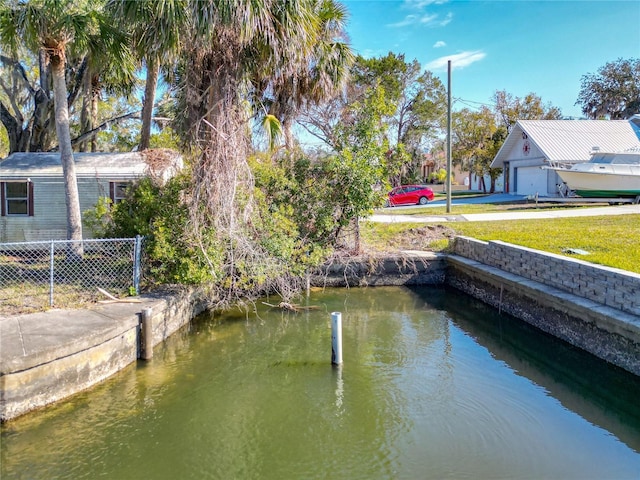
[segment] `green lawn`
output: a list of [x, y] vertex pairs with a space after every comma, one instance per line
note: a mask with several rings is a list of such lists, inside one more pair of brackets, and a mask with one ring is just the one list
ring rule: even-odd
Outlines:
[[[457, 235], [467, 236], [482, 240], [498, 240], [613, 267], [640, 273], [640, 214], [613, 216], [581, 217], [535, 220], [517, 220], [482, 222], [453, 222], [442, 225], [454, 230]], [[407, 223], [397, 223], [393, 224], [371, 223], [364, 228], [362, 237], [365, 247], [370, 246], [374, 250], [385, 250], [385, 245], [391, 248], [408, 248], [401, 239], [410, 236], [424, 225], [411, 222], [409, 217]], [[443, 250], [448, 245], [446, 241], [434, 239], [429, 246], [433, 250]], [[589, 255], [578, 255], [567, 253], [565, 249], [577, 249], [587, 251]], [[489, 211], [485, 206], [484, 212]]]

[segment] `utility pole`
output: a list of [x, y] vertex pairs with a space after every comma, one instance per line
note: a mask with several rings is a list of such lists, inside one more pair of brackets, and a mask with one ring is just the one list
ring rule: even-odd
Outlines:
[[446, 213], [451, 213], [451, 184], [452, 166], [451, 149], [452, 141], [451, 137], [452, 119], [452, 113], [451, 108], [452, 104], [451, 97], [451, 60], [448, 60], [448, 101], [447, 124], [447, 160], [446, 199]]

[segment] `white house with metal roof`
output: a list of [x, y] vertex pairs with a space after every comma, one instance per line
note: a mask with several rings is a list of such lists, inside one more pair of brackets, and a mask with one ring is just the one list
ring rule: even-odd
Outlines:
[[505, 192], [520, 195], [559, 196], [558, 188], [562, 181], [555, 171], [541, 168], [553, 164], [588, 162], [593, 151], [617, 152], [640, 146], [640, 116], [636, 115], [631, 120], [519, 120], [513, 127], [491, 164], [491, 168], [503, 168], [503, 183]]
[[[60, 153], [15, 153], [0, 162], [0, 243], [66, 239], [67, 224], [64, 183]], [[140, 178], [148, 176], [164, 181], [174, 175], [183, 167], [182, 158], [175, 152], [163, 149], [140, 152], [118, 153], [74, 153], [74, 157], [81, 212], [95, 207], [100, 197], [108, 197], [115, 203], [123, 198], [127, 187]], [[91, 237], [92, 232], [85, 228], [82, 234], [87, 238]]]

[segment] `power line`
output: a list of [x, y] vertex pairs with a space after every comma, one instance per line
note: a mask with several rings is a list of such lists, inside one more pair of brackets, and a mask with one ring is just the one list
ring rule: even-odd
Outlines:
[[464, 105], [471, 109], [478, 110], [482, 107], [486, 107], [493, 108], [497, 105], [495, 103], [491, 103], [481, 102], [470, 100], [459, 98], [455, 98], [454, 103], [456, 102]]

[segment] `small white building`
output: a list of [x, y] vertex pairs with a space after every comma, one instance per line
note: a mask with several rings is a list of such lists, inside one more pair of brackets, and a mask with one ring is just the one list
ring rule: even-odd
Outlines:
[[504, 192], [520, 195], [534, 195], [554, 197], [559, 195], [558, 188], [562, 181], [556, 172], [541, 167], [559, 163], [567, 164], [590, 161], [591, 153], [598, 150], [612, 152], [621, 151], [640, 146], [640, 118], [636, 116], [630, 120], [519, 120], [513, 127], [504, 143], [491, 164], [491, 168], [503, 168], [503, 180]]
[[[15, 153], [0, 162], [0, 243], [67, 239], [67, 222], [64, 181], [59, 153]], [[182, 158], [175, 152], [161, 149], [141, 152], [115, 153], [74, 153], [81, 212], [95, 207], [100, 197], [109, 197], [114, 202], [121, 200], [127, 187], [140, 178], [150, 176], [165, 181], [183, 168]], [[84, 238], [90, 238], [93, 233], [83, 227]]]

